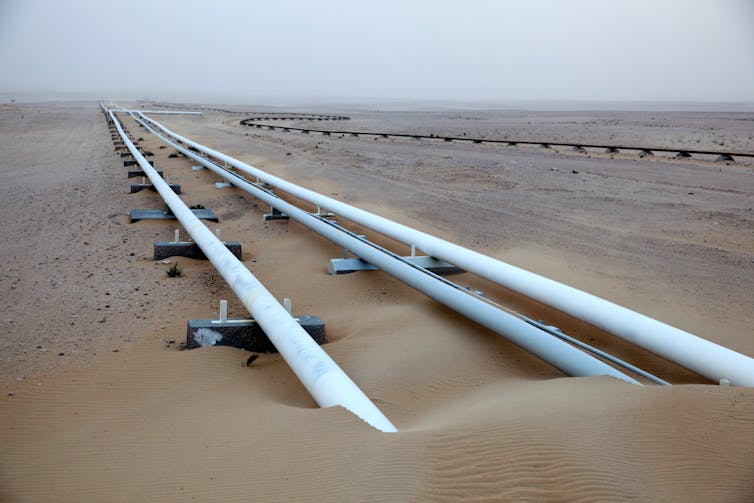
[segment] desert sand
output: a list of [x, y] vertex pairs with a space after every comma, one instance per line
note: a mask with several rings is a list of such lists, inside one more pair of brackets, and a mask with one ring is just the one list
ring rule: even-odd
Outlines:
[[[328, 327], [326, 350], [401, 431], [391, 435], [377, 432], [342, 408], [319, 409], [280, 357], [269, 353], [247, 368], [248, 352], [226, 347], [179, 351], [187, 319], [215, 316], [219, 299], [229, 299], [231, 317], [247, 315], [209, 262], [172, 258], [184, 268], [180, 278], [167, 278], [168, 264], [152, 260], [152, 242], [171, 238], [175, 222], [129, 222], [129, 209], [162, 208], [159, 196], [149, 191], [128, 194], [129, 182], [96, 102], [0, 105], [1, 304], [0, 373], [0, 501], [753, 501], [754, 493], [754, 390], [719, 385], [589, 326], [465, 273], [452, 279], [670, 380], [674, 387], [634, 386], [609, 378], [572, 378], [379, 271], [328, 277], [326, 263], [343, 251], [294, 222], [261, 220], [266, 208], [236, 188], [215, 189], [213, 174], [196, 172], [128, 118], [123, 121], [173, 183], [181, 184], [184, 201], [216, 210], [223, 238], [243, 242], [245, 264], [277, 296], [292, 298], [295, 313], [319, 315]], [[499, 146], [296, 134], [241, 127], [243, 115], [208, 111], [201, 117], [162, 116], [159, 120], [171, 129], [289, 180], [595, 294], [751, 356], [754, 352], [754, 165], [744, 158], [732, 165], [699, 158], [683, 160]], [[396, 110], [315, 109], [290, 111], [346, 114], [351, 121], [316, 124], [333, 128], [599, 141], [754, 151], [753, 114], [684, 112], [535, 112], [496, 110]], [[350, 227], [400, 252], [402, 247], [355, 225]]]

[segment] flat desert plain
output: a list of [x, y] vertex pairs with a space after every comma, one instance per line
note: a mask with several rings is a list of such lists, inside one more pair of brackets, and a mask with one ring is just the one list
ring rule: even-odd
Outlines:
[[[188, 319], [216, 317], [219, 299], [228, 299], [231, 317], [247, 314], [209, 262], [172, 257], [184, 270], [180, 278], [167, 278], [169, 264], [152, 260], [153, 241], [172, 239], [175, 222], [129, 220], [130, 209], [162, 209], [160, 197], [149, 190], [129, 195], [130, 182], [96, 102], [0, 105], [0, 324], [0, 501], [21, 501], [742, 501], [754, 501], [754, 390], [720, 385], [617, 338], [465, 272], [451, 279], [629, 361], [673, 383], [672, 387], [630, 385], [608, 377], [573, 378], [379, 271], [329, 277], [325, 266], [343, 251], [294, 221], [262, 221], [268, 208], [237, 188], [215, 189], [216, 175], [197, 170], [126, 116], [122, 120], [189, 204], [202, 204], [218, 213], [223, 238], [243, 243], [243, 262], [278, 298], [291, 298], [295, 314], [316, 314], [326, 322], [329, 342], [323, 347], [401, 431], [392, 435], [377, 432], [342, 408], [319, 409], [279, 355], [265, 354], [247, 368], [248, 352], [224, 346], [180, 351]], [[745, 157], [729, 164], [698, 156], [689, 159], [566, 149], [272, 131], [240, 125], [239, 120], [275, 108], [209, 106], [202, 116], [153, 116], [173, 130], [293, 182], [605, 298], [748, 355], [754, 357], [754, 165]], [[516, 110], [329, 108], [286, 111], [345, 114], [349, 121], [288, 120], [290, 126], [354, 130], [754, 152], [754, 114], [726, 112], [549, 112]], [[402, 254], [408, 248], [344, 221], [352, 229]], [[154, 108], [154, 103], [121, 104]]]

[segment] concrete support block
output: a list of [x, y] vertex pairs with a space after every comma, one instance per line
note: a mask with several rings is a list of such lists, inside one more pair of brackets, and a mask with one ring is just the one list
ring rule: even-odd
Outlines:
[[[337, 259], [331, 259], [328, 265], [328, 273], [332, 275], [346, 274], [358, 271], [371, 271], [378, 270], [378, 268], [360, 258], [339, 258]], [[436, 274], [451, 274], [463, 272], [461, 269], [447, 262], [428, 256], [406, 256], [402, 259], [414, 265], [428, 270]]]
[[[195, 242], [154, 242], [154, 260], [162, 260], [169, 257], [178, 256], [201, 260], [207, 260], [206, 256]], [[242, 247], [240, 242], [236, 241], [226, 241], [222, 243], [229, 249], [237, 259], [242, 260]]]
[[[132, 166], [137, 164], [137, 161], [132, 159], [133, 160], [124, 160], [123, 163], [124, 167]], [[149, 164], [154, 167], [154, 161], [148, 161]]]
[[263, 215], [264, 220], [285, 220], [290, 219], [288, 215], [276, 209], [271, 207], [271, 212]]
[[[131, 210], [130, 215], [131, 224], [140, 220], [152, 219], [167, 220], [176, 220], [175, 214], [167, 213], [163, 210], [157, 209], [155, 210]], [[201, 209], [193, 209], [191, 210], [197, 218], [217, 222], [220, 220], [211, 209], [203, 208]]]
[[[140, 177], [144, 177], [148, 175], [142, 170], [129, 170], [128, 173], [128, 178]], [[163, 171], [161, 170], [157, 170], [157, 172], [159, 176], [164, 178]]]
[[[145, 189], [148, 189], [156, 192], [155, 187], [150, 183], [141, 183], [137, 184], [131, 184], [130, 193], [134, 193], [139, 192]], [[176, 184], [168, 184], [171, 189], [177, 194], [181, 194], [181, 186]]]
[[[256, 321], [249, 319], [229, 319], [223, 322], [209, 319], [194, 319], [187, 322], [187, 338], [186, 345], [187, 349], [219, 345], [230, 346], [258, 353], [273, 353], [277, 351]], [[316, 342], [321, 345], [326, 342], [326, 334], [324, 322], [318, 316], [305, 315], [295, 317], [296, 320], [312, 338]]]

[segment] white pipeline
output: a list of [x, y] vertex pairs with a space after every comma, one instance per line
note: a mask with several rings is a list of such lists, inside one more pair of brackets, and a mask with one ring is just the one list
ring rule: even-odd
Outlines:
[[170, 136], [291, 195], [321, 207], [400, 242], [415, 246], [429, 255], [443, 260], [561, 311], [646, 349], [717, 382], [724, 378], [734, 385], [754, 386], [754, 359], [697, 336], [572, 287], [530, 272], [482, 254], [341, 202], [276, 177], [236, 159], [202, 145], [169, 130], [157, 122], [142, 115], [144, 119]]
[[232, 184], [250, 193], [315, 232], [334, 242], [421, 292], [518, 345], [571, 376], [611, 376], [633, 384], [639, 384], [636, 380], [606, 364], [598, 359], [535, 327], [530, 323], [508, 313], [478, 297], [471, 295], [466, 291], [421, 270], [339, 228], [285, 201], [268, 191], [243, 179], [239, 176], [184, 147], [146, 126], [149, 131], [182, 153], [225, 179]]
[[171, 189], [142, 155], [126, 135], [114, 113], [108, 112], [125, 144], [131, 153], [178, 220], [222, 276], [254, 318], [320, 407], [342, 406], [379, 430], [386, 432], [396, 432], [396, 428], [373, 403], [307, 333], [262, 284], [193, 213]]

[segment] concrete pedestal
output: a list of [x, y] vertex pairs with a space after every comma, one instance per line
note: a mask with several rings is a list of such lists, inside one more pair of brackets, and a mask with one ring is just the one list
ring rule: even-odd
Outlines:
[[[130, 219], [131, 223], [146, 219], [176, 220], [175, 214], [167, 213], [163, 210], [157, 209], [155, 210], [131, 210], [130, 215]], [[215, 222], [219, 222], [219, 219], [211, 209], [203, 208], [201, 209], [193, 209], [191, 210], [197, 218]]]
[[[161, 260], [169, 257], [178, 256], [201, 260], [207, 260], [205, 255], [197, 244], [193, 242], [154, 242], [154, 260]], [[234, 256], [242, 261], [242, 247], [240, 242], [236, 241], [227, 241], [223, 243]]]
[[[186, 345], [187, 349], [219, 345], [230, 346], [254, 352], [273, 353], [277, 351], [256, 321], [249, 319], [229, 319], [222, 323], [217, 320], [205, 319], [188, 320], [187, 327], [187, 338]], [[321, 345], [326, 342], [326, 334], [324, 322], [318, 316], [305, 315], [294, 317], [314, 341]]]
[[[139, 192], [145, 189], [148, 189], [156, 192], [155, 187], [150, 183], [141, 183], [137, 184], [131, 184], [130, 193], [134, 193]], [[171, 189], [177, 194], [181, 194], [181, 186], [176, 184], [168, 184]]]

